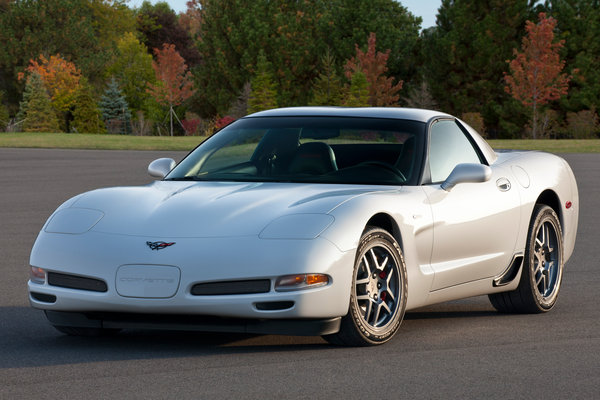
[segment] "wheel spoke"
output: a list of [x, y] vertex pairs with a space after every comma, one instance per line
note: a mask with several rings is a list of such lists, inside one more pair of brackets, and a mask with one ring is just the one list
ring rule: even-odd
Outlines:
[[369, 300], [366, 305], [364, 318], [367, 323], [369, 323], [372, 311], [372, 305], [373, 305], [372, 301]]
[[370, 301], [370, 299], [369, 295], [365, 294], [363, 295], [357, 295], [356, 298], [358, 301], [363, 301], [365, 300]]
[[543, 267], [541, 261], [538, 259], [535, 263], [534, 275], [537, 276], [539, 272], [540, 274]]
[[390, 268], [388, 273], [387, 275], [386, 282], [389, 288], [389, 286], [390, 282], [394, 274], [394, 268]]
[[541, 282], [544, 278], [543, 274], [539, 273], [541, 274], [537, 275], [536, 282], [536, 286], [538, 286], [538, 288]]
[[365, 267], [367, 271], [367, 274], [368, 276], [371, 275], [371, 269], [367, 258], [365, 253], [362, 258], [363, 264]]
[[537, 236], [535, 241], [538, 246], [536, 249], [536, 251], [538, 247], [539, 248], [543, 247], [543, 242], [541, 241], [540, 240]]
[[542, 242], [545, 246], [547, 244], [548, 236], [548, 228], [546, 223], [544, 223], [541, 228], [542, 238]]
[[389, 300], [395, 301], [396, 298], [394, 294], [391, 290], [387, 290], [386, 292], [388, 297], [391, 299]]
[[377, 266], [379, 268], [377, 269], [383, 270], [386, 265], [387, 265], [389, 257], [387, 256], [386, 256], [382, 263]]
[[377, 305], [375, 310], [375, 314], [372, 325], [376, 327], [379, 325], [378, 322], [381, 309], [381, 304], [383, 303], [381, 303]]
[[392, 312], [390, 308], [389, 307], [386, 302], [382, 302], [381, 305], [381, 307], [385, 309], [387, 312], [389, 316]]
[[361, 285], [370, 283], [369, 282], [369, 278], [368, 276], [365, 278], [357, 279], [356, 281], [356, 285]]

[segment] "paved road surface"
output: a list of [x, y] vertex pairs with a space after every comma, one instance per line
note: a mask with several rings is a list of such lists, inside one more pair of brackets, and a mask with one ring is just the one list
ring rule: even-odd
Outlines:
[[51, 212], [63, 201], [75, 194], [97, 187], [148, 183], [145, 167], [152, 159], [168, 156], [180, 159], [184, 153], [13, 149], [0, 149], [0, 359], [0, 399], [69, 398], [211, 399], [216, 398], [327, 398], [361, 399], [464, 398], [484, 399], [598, 398], [600, 391], [600, 309], [597, 304], [600, 281], [600, 155], [580, 154], [566, 156], [574, 169], [580, 186], [581, 208], [579, 235], [574, 256], [568, 264], [559, 301], [552, 313], [541, 315], [503, 315], [495, 313], [484, 296], [430, 307], [408, 314], [397, 336], [388, 345], [372, 348], [338, 348], [330, 346], [318, 337], [301, 337], [166, 333], [127, 331], [114, 338], [89, 339], [63, 336], [48, 325], [41, 312], [29, 307], [26, 292], [29, 253], [38, 231]]

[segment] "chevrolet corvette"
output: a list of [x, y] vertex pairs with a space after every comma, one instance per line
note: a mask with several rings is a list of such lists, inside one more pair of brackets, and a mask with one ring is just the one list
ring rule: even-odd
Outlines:
[[122, 329], [170, 329], [267, 334], [320, 335], [332, 344], [358, 346], [387, 343], [400, 328], [405, 312], [432, 304], [486, 294], [494, 308], [503, 313], [540, 313], [550, 311], [557, 302], [565, 264], [573, 253], [578, 223], [578, 191], [573, 173], [566, 161], [556, 155], [532, 151], [494, 151], [476, 131], [459, 119], [442, 112], [401, 108], [358, 108], [302, 107], [262, 111], [235, 121], [199, 145], [178, 163], [166, 157], [151, 162], [147, 172], [157, 180], [145, 186], [104, 188], [77, 195], [60, 206], [43, 225], [30, 256], [29, 300], [59, 331], [72, 335], [112, 334]]

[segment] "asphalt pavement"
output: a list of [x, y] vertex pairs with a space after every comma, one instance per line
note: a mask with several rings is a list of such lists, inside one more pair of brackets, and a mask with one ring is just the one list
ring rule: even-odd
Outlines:
[[495, 312], [484, 296], [432, 306], [408, 313], [396, 337], [386, 345], [368, 348], [343, 348], [331, 346], [318, 337], [302, 337], [138, 331], [125, 331], [116, 337], [98, 338], [69, 337], [56, 332], [46, 321], [43, 313], [29, 306], [26, 287], [29, 254], [37, 233], [53, 210], [73, 195], [99, 187], [146, 184], [152, 181], [145, 171], [149, 162], [160, 157], [182, 158], [185, 153], [171, 152], [16, 149], [1, 148], [0, 158], [0, 399], [107, 398], [156, 399], [305, 398], [384, 399], [463, 399], [591, 399], [600, 397], [600, 308], [596, 306], [597, 291], [600, 286], [600, 154], [569, 154], [564, 156], [574, 169], [580, 191], [580, 222], [575, 253], [567, 264], [559, 300], [553, 312], [541, 315], [504, 315]]

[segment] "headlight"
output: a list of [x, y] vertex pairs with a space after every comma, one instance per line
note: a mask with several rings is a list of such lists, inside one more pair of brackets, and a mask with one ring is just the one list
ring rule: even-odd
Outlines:
[[287, 275], [278, 278], [275, 285], [275, 290], [280, 292], [285, 291], [289, 291], [307, 289], [325, 286], [330, 282], [330, 276], [323, 274], [298, 274], [296, 275]]
[[262, 239], [314, 239], [332, 224], [334, 220], [334, 216], [323, 214], [290, 214], [276, 219], [266, 226], [258, 236]]
[[67, 208], [58, 211], [51, 217], [44, 230], [49, 233], [78, 234], [84, 233], [88, 231], [100, 221], [104, 215], [104, 213], [98, 210], [81, 208]]
[[46, 272], [44, 269], [37, 267], [31, 266], [30, 273], [30, 281], [36, 283], [40, 284], [44, 284], [46, 281]]

